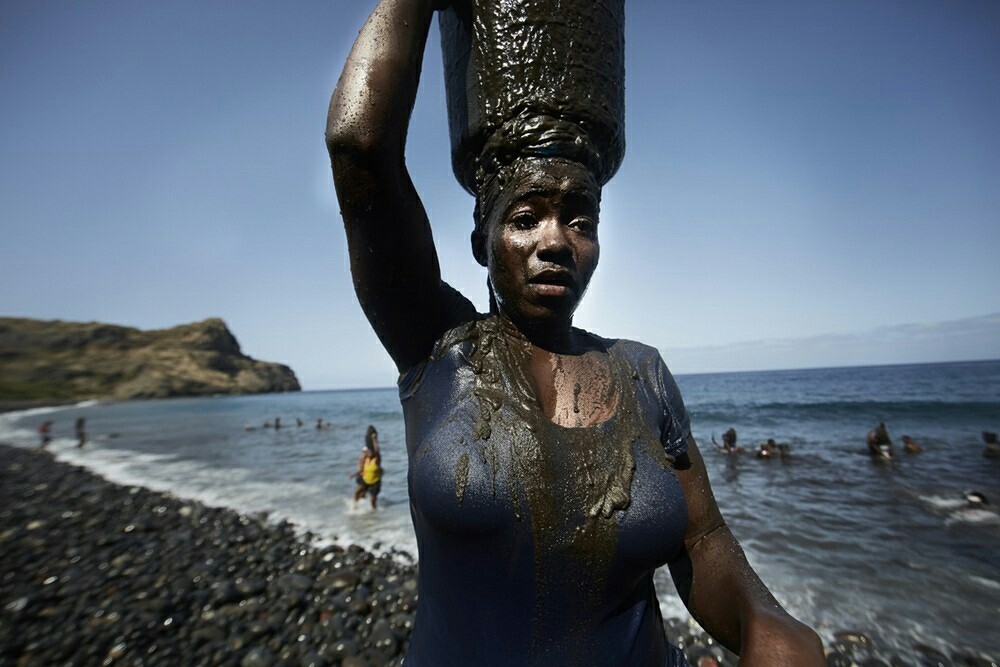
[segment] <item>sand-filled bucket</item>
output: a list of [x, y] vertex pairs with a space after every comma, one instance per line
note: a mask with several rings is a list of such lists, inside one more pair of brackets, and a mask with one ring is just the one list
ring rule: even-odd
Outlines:
[[512, 156], [519, 153], [567, 157], [587, 163], [601, 185], [610, 180], [624, 157], [624, 0], [459, 0], [440, 16], [453, 166], [457, 179], [471, 194], [477, 194], [477, 177], [482, 178], [481, 154]]

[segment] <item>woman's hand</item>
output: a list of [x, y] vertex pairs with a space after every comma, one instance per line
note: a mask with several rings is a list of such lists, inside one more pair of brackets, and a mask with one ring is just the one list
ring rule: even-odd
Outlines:
[[749, 619], [743, 634], [740, 658], [738, 663], [740, 667], [823, 667], [826, 663], [821, 640], [812, 629], [783, 612], [772, 614], [757, 614]]

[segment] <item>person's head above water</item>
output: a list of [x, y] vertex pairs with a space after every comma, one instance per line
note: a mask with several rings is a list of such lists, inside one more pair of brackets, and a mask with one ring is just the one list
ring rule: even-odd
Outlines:
[[488, 269], [491, 295], [499, 309], [520, 327], [562, 327], [569, 324], [597, 266], [599, 258], [598, 230], [601, 190], [591, 171], [582, 163], [564, 158], [524, 157], [500, 169], [483, 184], [477, 200], [472, 245], [475, 259]]

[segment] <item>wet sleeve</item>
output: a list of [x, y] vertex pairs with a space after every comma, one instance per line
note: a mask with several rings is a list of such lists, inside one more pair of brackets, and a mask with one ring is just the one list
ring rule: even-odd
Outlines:
[[660, 403], [663, 407], [664, 423], [661, 433], [661, 442], [666, 453], [675, 458], [685, 453], [688, 447], [687, 441], [691, 434], [690, 422], [677, 384], [662, 358], [658, 356], [656, 365], [657, 385]]

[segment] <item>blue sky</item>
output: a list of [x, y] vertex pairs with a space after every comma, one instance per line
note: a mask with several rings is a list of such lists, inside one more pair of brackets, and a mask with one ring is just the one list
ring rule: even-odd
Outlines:
[[[1000, 329], [994, 316], [1000, 306], [1000, 4], [991, 1], [689, 2], [630, 0], [627, 4], [627, 152], [624, 166], [605, 190], [601, 229], [602, 261], [576, 323], [603, 335], [633, 338], [659, 346], [675, 372], [1000, 357]], [[161, 327], [218, 315], [227, 321], [249, 355], [291, 364], [307, 389], [392, 384], [395, 373], [355, 303], [323, 139], [326, 105], [346, 54], [373, 2], [80, 2], [6, 0], [0, 14], [0, 314]], [[469, 253], [472, 201], [451, 177], [437, 27], [429, 42], [406, 158], [432, 222], [445, 278], [485, 308], [485, 275]], [[941, 338], [878, 337], [892, 326], [954, 322]], [[953, 330], [972, 321], [978, 345], [956, 345]], [[753, 355], [763, 340], [785, 340], [767, 355]], [[788, 345], [787, 340], [823, 338], [826, 345]], [[873, 343], [854, 357], [858, 337]]]

